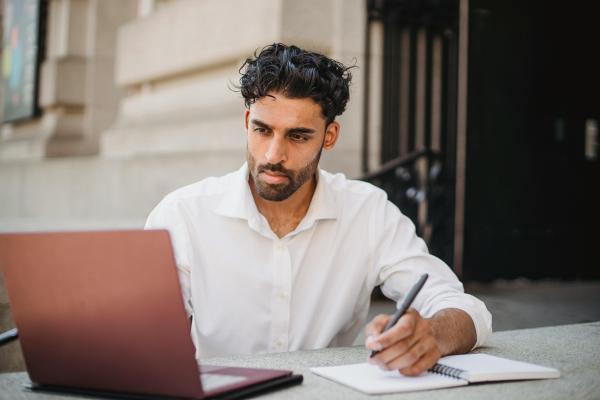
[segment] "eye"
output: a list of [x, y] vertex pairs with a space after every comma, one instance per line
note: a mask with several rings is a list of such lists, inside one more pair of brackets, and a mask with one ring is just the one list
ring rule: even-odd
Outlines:
[[288, 136], [290, 139], [296, 142], [304, 142], [308, 140], [308, 137], [305, 136], [300, 134], [294, 133], [290, 133]]
[[262, 127], [254, 127], [253, 131], [262, 135], [268, 133], [268, 130], [266, 128]]

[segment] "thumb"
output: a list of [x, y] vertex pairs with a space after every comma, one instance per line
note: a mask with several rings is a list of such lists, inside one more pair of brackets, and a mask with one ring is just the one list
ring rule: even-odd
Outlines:
[[367, 348], [374, 350], [378, 350], [381, 346], [374, 339], [382, 333], [385, 327], [389, 320], [390, 316], [384, 314], [380, 314], [375, 317], [369, 322], [365, 328], [365, 344]]

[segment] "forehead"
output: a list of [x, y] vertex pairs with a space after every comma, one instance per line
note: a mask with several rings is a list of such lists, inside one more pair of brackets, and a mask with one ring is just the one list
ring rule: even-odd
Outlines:
[[290, 98], [279, 92], [271, 92], [266, 96], [262, 97], [250, 106], [250, 117], [255, 118], [275, 127], [313, 127], [317, 128], [325, 125], [325, 119], [322, 114], [320, 105], [310, 98]]

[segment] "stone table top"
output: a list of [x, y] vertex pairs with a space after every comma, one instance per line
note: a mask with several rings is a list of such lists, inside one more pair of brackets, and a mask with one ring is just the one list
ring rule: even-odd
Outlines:
[[[475, 351], [556, 368], [562, 373], [560, 379], [488, 383], [428, 391], [382, 395], [386, 399], [431, 399], [434, 395], [436, 400], [453, 399], [467, 400], [472, 399], [492, 400], [497, 399], [570, 399], [600, 399], [600, 321], [591, 323], [497, 332], [493, 334], [488, 345]], [[351, 347], [246, 356], [211, 358], [206, 360], [206, 364], [279, 369], [290, 369], [304, 376], [304, 384], [260, 396], [265, 399], [372, 399], [379, 396], [367, 395], [314, 375], [309, 371], [309, 367], [365, 362], [369, 353], [363, 346]], [[25, 372], [0, 374], [0, 399], [44, 399], [53, 400], [78, 398], [78, 396], [68, 396], [33, 393], [22, 388], [29, 382]]]

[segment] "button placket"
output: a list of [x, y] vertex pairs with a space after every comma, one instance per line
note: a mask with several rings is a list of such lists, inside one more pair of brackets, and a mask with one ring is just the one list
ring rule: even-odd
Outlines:
[[291, 256], [285, 242], [281, 240], [277, 240], [274, 244], [274, 285], [272, 305], [273, 313], [270, 348], [277, 352], [288, 350], [289, 342], [289, 323], [291, 279]]

